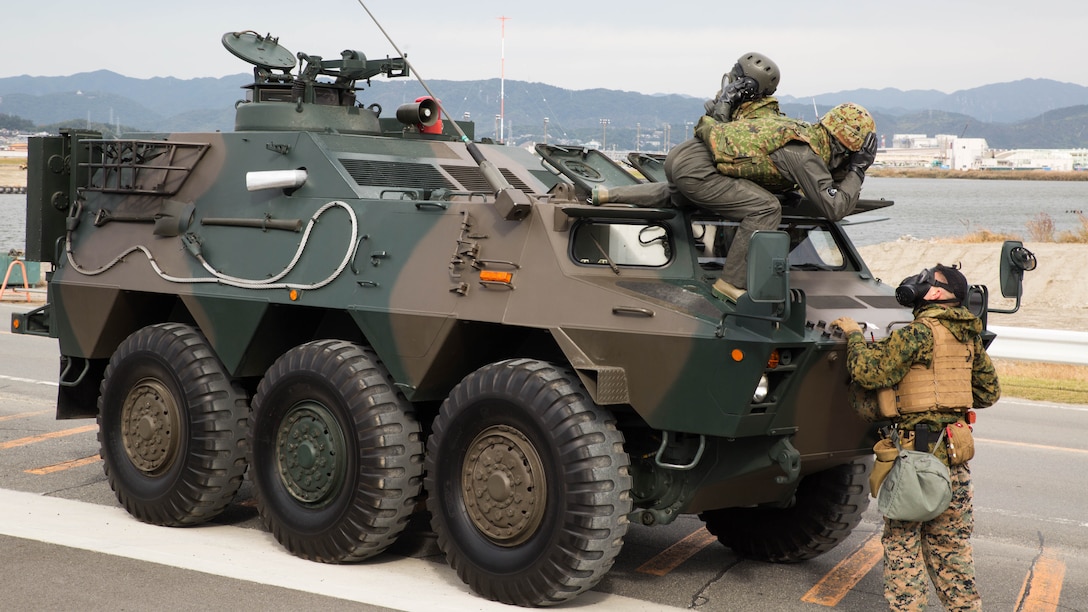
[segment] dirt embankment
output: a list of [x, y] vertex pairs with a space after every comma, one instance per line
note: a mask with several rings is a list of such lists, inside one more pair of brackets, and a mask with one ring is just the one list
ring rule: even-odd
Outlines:
[[27, 170], [19, 165], [26, 163], [24, 159], [18, 163], [14, 162], [10, 162], [0, 163], [0, 186], [7, 187], [25, 187], [27, 184]]
[[[989, 320], [991, 325], [1079, 331], [1088, 331], [1088, 284], [1083, 280], [1088, 267], [1088, 244], [1030, 243], [1023, 245], [1037, 255], [1038, 268], [1024, 274], [1024, 288], [1020, 312], [1011, 315], [991, 314]], [[984, 284], [990, 289], [990, 307], [1011, 308], [1015, 302], [1001, 297], [998, 275], [1001, 243], [963, 243], [913, 240], [902, 240], [858, 248], [874, 274], [894, 287], [904, 278], [939, 263], [947, 265], [960, 264], [969, 283]]]

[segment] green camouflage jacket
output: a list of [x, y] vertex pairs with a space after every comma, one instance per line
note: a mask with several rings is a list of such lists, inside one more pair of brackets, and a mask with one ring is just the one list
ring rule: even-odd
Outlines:
[[754, 100], [746, 101], [739, 105], [732, 113], [732, 120], [743, 120], [766, 116], [783, 116], [777, 99], [771, 96], [767, 96]]
[[831, 151], [826, 131], [819, 124], [813, 125], [789, 117], [763, 112], [749, 118], [734, 117], [732, 122], [720, 122], [708, 116], [701, 117], [695, 129], [695, 135], [705, 143], [711, 151], [715, 165], [723, 175], [747, 179], [773, 192], [778, 192], [795, 188], [796, 182], [782, 175], [770, 158], [770, 154], [791, 142], [799, 141], [807, 144], [827, 165], [831, 161]]
[[[1000, 387], [994, 366], [986, 352], [981, 340], [982, 322], [964, 307], [948, 307], [941, 305], [925, 305], [915, 311], [915, 321], [892, 332], [888, 337], [876, 342], [867, 342], [862, 332], [851, 332], [848, 337], [847, 366], [854, 383], [865, 389], [874, 390], [895, 385], [906, 375], [912, 364], [919, 363], [928, 366], [933, 362], [933, 335], [929, 328], [918, 320], [922, 315], [938, 319], [960, 342], [974, 342], [975, 356], [972, 366], [972, 384], [973, 408], [985, 408], [996, 402], [1000, 396]], [[924, 412], [906, 415], [900, 422], [901, 426], [909, 428], [922, 421], [938, 426], [960, 420], [962, 415], [951, 413]], [[880, 420], [874, 415], [861, 414], [867, 420]]]

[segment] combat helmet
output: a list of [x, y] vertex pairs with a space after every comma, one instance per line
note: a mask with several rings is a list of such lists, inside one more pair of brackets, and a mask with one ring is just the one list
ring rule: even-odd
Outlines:
[[819, 121], [834, 137], [848, 149], [855, 152], [860, 150], [868, 133], [875, 132], [875, 123], [870, 113], [862, 106], [852, 103], [844, 103], [831, 108]]
[[776, 63], [766, 56], [757, 52], [752, 52], [741, 55], [733, 69], [734, 77], [738, 78], [745, 76], [754, 78], [758, 85], [760, 95], [767, 96], [774, 94], [780, 79], [780, 72]]

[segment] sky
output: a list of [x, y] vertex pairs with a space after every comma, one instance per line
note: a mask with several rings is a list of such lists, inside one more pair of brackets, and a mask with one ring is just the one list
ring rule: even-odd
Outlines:
[[[250, 71], [250, 66], [227, 52], [221, 43], [223, 33], [246, 30], [273, 35], [287, 50], [336, 59], [344, 48], [361, 51], [372, 59], [405, 52], [416, 74], [427, 80], [471, 80], [495, 78], [535, 82], [576, 90], [597, 88], [710, 97], [719, 89], [721, 76], [743, 52], [758, 51], [775, 60], [783, 74], [778, 94], [800, 97], [858, 89], [938, 90], [945, 93], [1028, 78], [1044, 78], [1088, 86], [1083, 4], [1069, 0], [1054, 0], [1042, 6], [1023, 0], [840, 3], [790, 0], [767, 2], [660, 0], [593, 1], [409, 0], [188, 0], [177, 2], [146, 0], [6, 0], [0, 40], [0, 76], [60, 76], [105, 69], [131, 77], [218, 77]], [[363, 3], [392, 40], [392, 44], [362, 7]]]

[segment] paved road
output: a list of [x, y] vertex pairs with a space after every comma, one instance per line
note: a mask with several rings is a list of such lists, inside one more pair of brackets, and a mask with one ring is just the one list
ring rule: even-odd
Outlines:
[[[93, 420], [54, 421], [57, 357], [55, 341], [1, 333], [0, 338], [0, 557], [4, 564], [5, 607], [16, 609], [152, 609], [185, 610], [227, 606], [243, 610], [319, 607], [332, 610], [494, 610], [511, 608], [474, 597], [443, 560], [423, 519], [388, 553], [361, 565], [331, 566], [301, 561], [284, 552], [259, 523], [248, 482], [228, 510], [211, 525], [180, 530], [142, 525], [119, 508], [102, 472]], [[1088, 407], [1005, 399], [982, 413], [976, 430], [978, 455], [972, 463], [976, 486], [976, 534], [974, 539], [980, 584], [988, 610], [1088, 610], [1088, 437]], [[850, 539], [817, 560], [795, 565], [773, 565], [741, 560], [715, 542], [695, 517], [683, 517], [670, 526], [651, 528], [633, 526], [614, 568], [596, 588], [562, 608], [591, 606], [593, 610], [661, 610], [669, 607], [705, 610], [881, 610], [880, 517], [871, 506]], [[19, 305], [2, 304], [0, 314], [4, 322]]]

